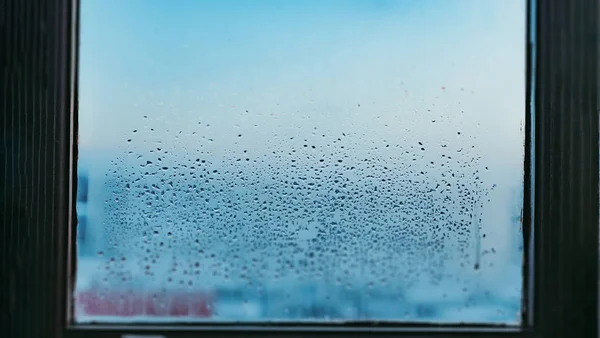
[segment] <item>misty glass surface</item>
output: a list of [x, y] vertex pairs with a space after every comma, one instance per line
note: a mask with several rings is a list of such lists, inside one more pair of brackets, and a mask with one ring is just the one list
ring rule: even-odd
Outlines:
[[319, 0], [206, 1], [194, 0], [82, 0], [81, 7], [79, 98], [78, 228], [75, 315], [76, 322], [245, 322], [284, 321], [326, 322], [371, 320], [454, 323], [460, 322], [520, 324], [522, 252], [520, 215], [522, 206], [525, 121], [525, 1]]

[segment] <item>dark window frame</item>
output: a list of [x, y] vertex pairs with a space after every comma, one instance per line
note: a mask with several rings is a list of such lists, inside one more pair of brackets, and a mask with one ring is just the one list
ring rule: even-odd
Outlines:
[[72, 131], [77, 129], [77, 54], [78, 0], [4, 0], [0, 5], [0, 51], [2, 91], [0, 127], [0, 154], [4, 155], [0, 168], [0, 223], [2, 227], [0, 251], [1, 272], [0, 281], [0, 332], [8, 337], [120, 337], [124, 334], [161, 335], [168, 337], [223, 336], [325, 336], [480, 337], [598, 337], [598, 200], [599, 153], [598, 18], [599, 0], [530, 0], [528, 7], [534, 14], [530, 33], [535, 33], [534, 45], [527, 36], [527, 75], [525, 185], [523, 220], [525, 252], [533, 254], [524, 263], [525, 289], [523, 327], [404, 324], [395, 327], [342, 325], [310, 327], [290, 326], [220, 326], [216, 325], [144, 326], [72, 326], [68, 321], [70, 306], [69, 295], [75, 262], [70, 260], [75, 238], [73, 234], [75, 215], [76, 139]]

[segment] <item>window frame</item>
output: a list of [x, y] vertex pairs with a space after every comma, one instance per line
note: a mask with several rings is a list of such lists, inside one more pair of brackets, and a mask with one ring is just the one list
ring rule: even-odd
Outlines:
[[[598, 16], [599, 0], [528, 0], [527, 64], [526, 122], [523, 227], [525, 241], [523, 327], [476, 325], [428, 325], [420, 323], [401, 323], [396, 326], [360, 326], [348, 324], [337, 326], [225, 326], [213, 324], [165, 326], [153, 325], [72, 325], [69, 320], [75, 264], [74, 258], [76, 213], [75, 206], [77, 167], [77, 71], [79, 0], [9, 0], [4, 16], [0, 12], [0, 28], [7, 31], [0, 40], [0, 47], [9, 53], [2, 58], [3, 95], [8, 98], [3, 108], [16, 131], [16, 140], [4, 141], [6, 149], [26, 155], [11, 162], [5, 154], [4, 184], [13, 176], [25, 183], [14, 186], [16, 196], [24, 196], [31, 217], [18, 217], [8, 203], [3, 203], [1, 217], [3, 227], [2, 280], [10, 280], [3, 291], [7, 299], [17, 294], [17, 305], [6, 305], [8, 337], [49, 336], [70, 338], [87, 337], [121, 337], [125, 334], [158, 335], [167, 337], [224, 336], [319, 336], [480, 337], [598, 337], [598, 211], [599, 155]], [[37, 133], [43, 141], [34, 151], [27, 148], [31, 133]], [[38, 231], [33, 244], [21, 244], [31, 238], [31, 231]], [[35, 117], [43, 117], [47, 123], [36, 122]], [[36, 176], [38, 184], [27, 178]], [[34, 296], [26, 297], [27, 292], [33, 292]], [[26, 178], [17, 177], [22, 172]]]

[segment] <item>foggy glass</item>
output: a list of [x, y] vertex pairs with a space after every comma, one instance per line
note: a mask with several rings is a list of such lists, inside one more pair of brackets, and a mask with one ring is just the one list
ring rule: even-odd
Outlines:
[[393, 321], [461, 322], [518, 324], [520, 320], [522, 277], [521, 211], [522, 207], [525, 104], [525, 1], [335, 1], [156, 1], [83, 0], [81, 4], [77, 272], [75, 291], [75, 321], [80, 322], [138, 322]]

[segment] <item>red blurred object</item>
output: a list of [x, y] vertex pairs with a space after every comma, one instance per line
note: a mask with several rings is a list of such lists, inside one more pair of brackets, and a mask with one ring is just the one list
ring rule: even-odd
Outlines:
[[168, 317], [179, 317], [208, 318], [212, 316], [213, 310], [213, 295], [207, 292], [178, 292], [160, 293], [108, 292], [85, 291], [77, 293], [76, 302], [78, 307], [84, 315], [97, 316], [116, 316], [120, 317], [137, 316]]

